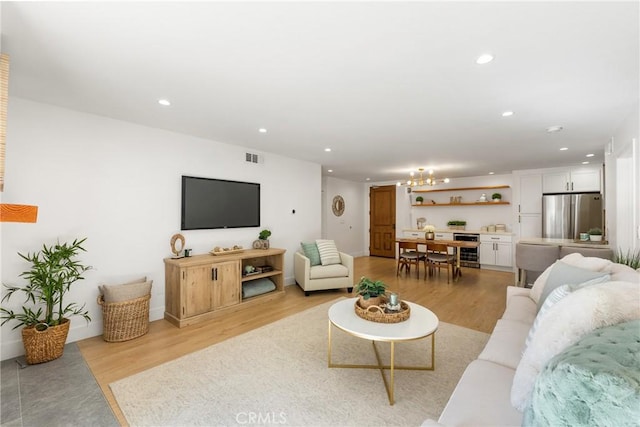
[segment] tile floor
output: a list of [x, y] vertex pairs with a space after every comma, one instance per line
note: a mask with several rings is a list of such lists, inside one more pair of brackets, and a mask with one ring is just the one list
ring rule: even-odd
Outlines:
[[[0, 427], [59, 426], [119, 426], [115, 417], [75, 343], [66, 344], [63, 356], [51, 362], [35, 365], [27, 365], [23, 370], [14, 358], [1, 362], [0, 381]], [[17, 359], [24, 363], [24, 358]]]

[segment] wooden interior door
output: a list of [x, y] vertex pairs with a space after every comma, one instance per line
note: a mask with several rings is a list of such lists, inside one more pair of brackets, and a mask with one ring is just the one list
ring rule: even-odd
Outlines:
[[371, 187], [369, 196], [370, 204], [370, 244], [369, 251], [371, 256], [377, 256], [395, 258], [395, 250], [396, 196], [396, 186], [392, 185], [388, 186]]

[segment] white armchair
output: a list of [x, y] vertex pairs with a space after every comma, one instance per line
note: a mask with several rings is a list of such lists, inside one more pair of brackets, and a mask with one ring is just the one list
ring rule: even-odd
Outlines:
[[310, 291], [332, 289], [347, 288], [348, 292], [352, 291], [354, 285], [353, 274], [353, 256], [340, 252], [341, 264], [311, 266], [310, 260], [301, 252], [294, 253], [294, 275], [296, 282], [305, 293], [305, 297], [309, 295]]

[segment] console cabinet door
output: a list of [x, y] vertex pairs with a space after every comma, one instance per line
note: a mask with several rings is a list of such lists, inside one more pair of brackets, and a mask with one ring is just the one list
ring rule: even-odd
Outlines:
[[184, 295], [183, 313], [184, 317], [189, 317], [208, 312], [213, 309], [213, 295], [212, 264], [190, 267], [185, 269], [185, 280], [183, 289]]
[[214, 279], [213, 288], [213, 308], [217, 309], [237, 304], [240, 302], [240, 285], [241, 281], [240, 262], [236, 261], [224, 262], [213, 264], [213, 275]]

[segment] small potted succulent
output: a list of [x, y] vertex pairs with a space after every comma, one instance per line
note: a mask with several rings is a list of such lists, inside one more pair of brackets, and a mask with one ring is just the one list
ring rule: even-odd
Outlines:
[[271, 231], [267, 229], [263, 229], [259, 234], [259, 242], [262, 249], [269, 249], [270, 245], [269, 240], [268, 240], [271, 235]]
[[420, 205], [422, 205], [424, 200], [425, 199], [421, 196], [417, 196], [416, 199], [416, 203]]
[[492, 196], [492, 201], [495, 202], [500, 202], [502, 197], [503, 196], [499, 193], [493, 193]]
[[602, 231], [601, 229], [596, 227], [597, 228], [591, 228], [588, 232], [591, 241], [601, 241], [602, 239]]
[[354, 288], [354, 289], [359, 296], [359, 305], [363, 308], [367, 308], [370, 306], [375, 305], [379, 306], [384, 302], [383, 298], [385, 294], [387, 285], [380, 280], [375, 281], [363, 276]]

